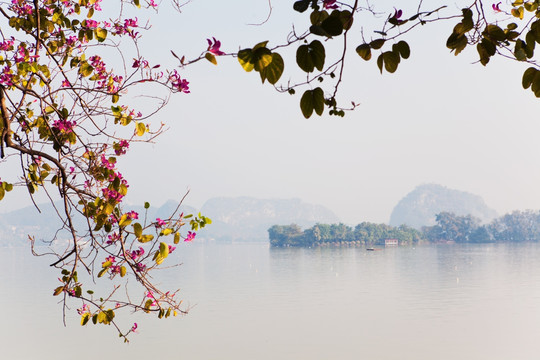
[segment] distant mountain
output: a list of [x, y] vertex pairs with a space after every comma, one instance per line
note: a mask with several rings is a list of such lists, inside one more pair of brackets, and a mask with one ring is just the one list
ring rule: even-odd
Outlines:
[[[198, 232], [200, 239], [211, 239], [227, 241], [266, 241], [268, 237], [267, 229], [274, 225], [287, 225], [295, 223], [303, 227], [310, 227], [317, 223], [336, 223], [340, 221], [333, 212], [322, 206], [305, 203], [298, 199], [257, 199], [249, 197], [239, 197], [235, 198], [214, 198], [207, 201], [201, 210], [202, 214], [212, 219], [213, 223]], [[66, 232], [55, 233], [61, 227], [61, 223], [52, 204], [39, 204], [41, 214], [32, 206], [0, 215], [0, 246], [16, 246], [26, 244], [29, 235], [35, 236], [37, 240], [51, 241], [57, 234], [59, 239], [67, 239], [70, 235]], [[153, 221], [158, 218], [166, 219], [172, 214], [178, 205], [176, 201], [170, 200], [159, 207], [149, 207], [147, 215], [148, 221]], [[145, 210], [143, 206], [126, 206], [125, 208], [139, 213], [140, 222], [144, 220]], [[197, 214], [198, 210], [189, 206], [182, 206], [180, 212]], [[84, 228], [84, 218], [80, 216], [75, 219], [76, 227]]]
[[336, 223], [340, 221], [332, 211], [322, 206], [305, 203], [298, 199], [259, 199], [248, 197], [227, 198], [223, 197], [209, 199], [201, 209], [202, 214], [212, 219], [212, 225], [204, 229], [203, 237], [219, 240], [264, 241], [268, 239], [268, 229], [273, 225], [287, 225], [294, 223], [302, 227], [310, 227], [318, 223]]
[[[0, 219], [0, 246], [16, 246], [27, 243], [28, 235], [35, 236], [36, 242], [45, 241], [50, 241], [56, 237], [61, 240], [71, 237], [68, 232], [64, 230], [57, 232], [63, 226], [60, 220], [56, 213], [55, 207], [50, 203], [38, 204], [41, 213], [33, 206], [29, 206], [21, 209], [1, 214]], [[146, 216], [149, 222], [153, 221], [158, 217], [164, 219], [170, 217], [178, 205], [177, 201], [170, 200], [159, 207], [150, 207]], [[140, 222], [144, 221], [144, 217], [145, 211], [144, 206], [127, 206], [126, 204], [125, 209], [133, 210], [139, 213]], [[79, 229], [84, 229], [86, 220], [81, 215], [77, 214], [74, 218], [75, 227]], [[197, 213], [196, 209], [189, 206], [182, 206], [179, 212], [192, 213]], [[56, 207], [61, 212], [61, 206], [59, 202]]]
[[457, 215], [472, 215], [478, 218], [483, 222], [488, 222], [497, 216], [497, 212], [488, 207], [480, 196], [466, 192], [450, 189], [440, 185], [434, 184], [425, 184], [417, 187], [403, 198], [399, 202], [393, 209], [390, 220], [390, 225], [395, 226], [406, 224], [415, 228], [420, 228], [423, 226], [431, 226], [435, 224], [435, 215], [443, 211], [452, 212]]

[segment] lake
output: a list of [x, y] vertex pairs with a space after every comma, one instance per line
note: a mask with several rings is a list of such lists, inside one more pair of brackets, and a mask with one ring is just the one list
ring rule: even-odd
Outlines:
[[162, 274], [165, 287], [180, 287], [184, 304], [193, 306], [188, 316], [160, 320], [155, 317], [136, 314], [126, 321], [139, 323], [139, 333], [132, 336], [130, 345], [123, 344], [112, 327], [88, 325], [82, 328], [75, 310], [67, 318], [67, 328], [62, 325], [62, 310], [51, 292], [57, 285], [57, 272], [49, 269], [47, 259], [31, 257], [27, 248], [0, 248], [0, 359], [141, 359], [145, 358], [242, 360], [246, 359], [350, 359], [397, 360], [538, 359], [540, 352], [540, 244], [437, 245], [391, 248], [373, 252], [360, 248], [272, 249], [266, 244], [192, 244], [181, 245], [173, 254], [183, 265]]

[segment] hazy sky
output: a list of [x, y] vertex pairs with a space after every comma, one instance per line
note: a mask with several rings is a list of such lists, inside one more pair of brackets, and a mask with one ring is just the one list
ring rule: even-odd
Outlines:
[[[208, 198], [219, 196], [250, 196], [262, 198], [297, 198], [329, 207], [346, 223], [357, 223], [363, 221], [387, 222], [395, 204], [418, 184], [435, 183], [483, 196], [487, 205], [502, 213], [515, 209], [540, 209], [540, 120], [538, 116], [540, 101], [521, 87], [521, 76], [527, 65], [496, 58], [485, 68], [477, 62], [476, 49], [471, 47], [456, 58], [444, 45], [457, 19], [420, 28], [404, 37], [412, 47], [411, 57], [401, 63], [396, 74], [380, 74], [374, 60], [366, 62], [352, 52], [347, 59], [347, 69], [339, 97], [344, 105], [352, 100], [362, 105], [342, 119], [327, 116], [304, 119], [299, 108], [300, 95], [279, 94], [268, 84], [262, 85], [257, 73], [245, 73], [234, 58], [218, 58], [219, 67], [203, 61], [181, 72], [190, 82], [191, 94], [175, 95], [166, 109], [156, 116], [155, 123], [165, 122], [170, 129], [153, 145], [135, 146], [120, 164], [131, 185], [129, 202], [151, 201], [156, 206], [171, 198], [180, 198], [188, 187], [191, 191], [186, 203], [200, 208]], [[188, 58], [197, 56], [206, 49], [206, 38], [214, 36], [222, 41], [222, 50], [229, 52], [255, 45], [258, 41], [270, 40], [270, 45], [284, 42], [293, 22], [303, 18], [292, 11], [292, 2], [274, 1], [270, 22], [258, 27], [247, 25], [265, 20], [269, 3], [265, 0], [226, 1], [195, 0], [184, 7], [181, 15], [165, 8], [152, 21], [153, 27], [141, 47], [152, 61], [174, 65], [169, 49]], [[9, 194], [0, 205], [0, 213], [25, 205], [21, 194]], [[298, 74], [291, 56], [283, 80]], [[392, 2], [376, 1], [379, 10], [393, 11]], [[441, 14], [454, 14], [459, 7], [455, 3]], [[369, 38], [372, 32], [368, 21], [363, 35]], [[413, 8], [404, 10], [406, 17], [413, 14]], [[7, 180], [9, 176], [2, 169], [0, 176]], [[359, 40], [349, 45], [351, 49], [360, 44]], [[357, 23], [353, 37], [360, 35]]]

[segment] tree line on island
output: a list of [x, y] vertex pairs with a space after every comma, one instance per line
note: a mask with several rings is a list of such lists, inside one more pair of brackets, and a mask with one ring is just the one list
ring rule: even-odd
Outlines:
[[487, 224], [481, 224], [479, 219], [471, 215], [459, 216], [449, 212], [442, 212], [436, 215], [436, 224], [432, 226], [424, 226], [419, 230], [405, 225], [401, 225], [396, 227], [385, 224], [363, 222], [353, 227], [341, 223], [337, 224], [317, 224], [303, 231], [297, 224], [285, 225], [275, 225], [268, 229], [270, 245], [276, 247], [294, 246], [299, 247], [308, 247], [333, 245], [354, 246], [371, 246], [384, 245], [386, 240], [393, 239], [397, 240], [400, 245], [412, 245], [424, 243], [478, 243], [501, 242], [523, 242], [540, 241], [540, 211], [526, 210], [528, 211], [515, 211], [498, 218]]

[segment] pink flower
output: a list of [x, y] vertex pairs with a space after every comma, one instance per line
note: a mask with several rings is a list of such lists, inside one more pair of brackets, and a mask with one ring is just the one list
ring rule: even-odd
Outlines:
[[158, 219], [157, 217], [155, 226], [158, 228], [163, 226], [166, 225], [166, 221], [163, 220], [159, 218]]
[[188, 231], [187, 235], [184, 241], [186, 242], [190, 242], [195, 238], [196, 234], [195, 232]]
[[77, 311], [79, 315], [84, 315], [82, 314], [87, 313], [89, 312], [89, 308], [87, 304], [83, 304], [82, 308], [78, 309], [77, 310]]
[[492, 8], [494, 11], [498, 13], [498, 12], [502, 12], [502, 9], [501, 11], [500, 6], [501, 2], [500, 2], [496, 4], [492, 4]]
[[135, 270], [139, 272], [144, 272], [146, 269], [146, 265], [145, 265], [141, 263], [137, 263], [136, 265], [135, 263]]
[[119, 240], [120, 240], [121, 237], [120, 236], [117, 232], [113, 232], [115, 233], [108, 235], [108, 239], [110, 239], [105, 242], [109, 245], [114, 243]]
[[213, 37], [213, 42], [209, 39], [207, 39], [208, 44], [209, 44], [208, 48], [208, 52], [213, 53], [211, 54], [218, 56], [226, 54], [220, 50], [221, 42]]
[[114, 158], [111, 158], [107, 159], [103, 154], [101, 157], [102, 166], [103, 166], [106, 168], [111, 170], [114, 169], [115, 165], [115, 161]]
[[395, 25], [400, 25], [406, 22], [405, 20], [401, 20], [401, 15], [402, 17], [403, 13], [401, 9], [400, 10], [393, 8], [395, 9], [395, 13], [390, 17], [388, 21], [392, 24]]
[[86, 27], [90, 28], [91, 29], [97, 28], [99, 26], [99, 22], [90, 19], [86, 19]]
[[145, 68], [149, 66], [148, 61], [147, 61], [143, 59], [134, 59], [134, 61], [132, 67], [134, 68], [138, 68], [142, 67]]
[[169, 249], [169, 253], [172, 253], [176, 248], [176, 247], [169, 245], [168, 244]]
[[340, 6], [336, 4], [336, 0], [323, 0], [323, 5], [324, 9], [338, 9], [339, 7]]
[[145, 252], [143, 248], [141, 247], [139, 247], [139, 250], [134, 250], [128, 255], [130, 256], [132, 260], [136, 260], [141, 257], [142, 257]]
[[126, 154], [127, 150], [129, 147], [129, 142], [126, 140], [122, 140], [118, 143], [114, 143], [113, 146], [114, 150], [116, 155], [121, 155]]
[[129, 219], [135, 220], [133, 219], [138, 219], [138, 213], [134, 211], [129, 211], [131, 212], [126, 213]]
[[158, 6], [157, 2], [156, 4], [154, 0], [150, 0], [149, 2], [149, 6], [156, 8], [158, 7]]
[[132, 332], [136, 332], [136, 331], [138, 327], [137, 323], [134, 323], [134, 324], [131, 329]]
[[57, 129], [59, 132], [67, 134], [73, 132], [73, 128], [77, 125], [75, 121], [70, 121], [63, 119], [61, 120], [57, 120], [53, 122], [53, 128]]
[[186, 80], [181, 78], [177, 71], [175, 70], [169, 74], [169, 80], [172, 86], [174, 91], [179, 92], [190, 93], [189, 88], [189, 82]]

